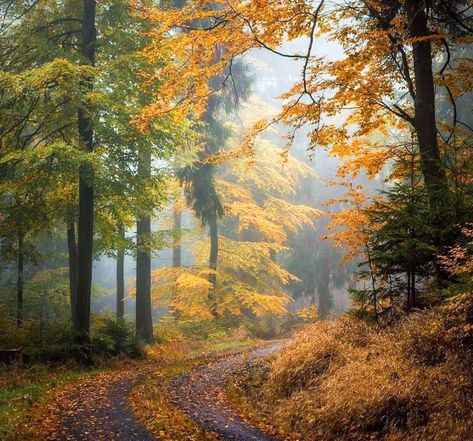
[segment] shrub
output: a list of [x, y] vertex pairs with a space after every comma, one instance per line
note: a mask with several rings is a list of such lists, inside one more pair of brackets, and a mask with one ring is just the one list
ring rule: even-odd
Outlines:
[[377, 330], [352, 318], [344, 318], [340, 321], [322, 322], [305, 327], [274, 362], [265, 389], [265, 412], [269, 408], [273, 420], [285, 430], [300, 433], [303, 439], [346, 440], [374, 439], [390, 441], [426, 440], [439, 441], [473, 439], [473, 409], [470, 402], [473, 385], [473, 357], [465, 335], [468, 331], [465, 308], [456, 303], [440, 307], [410, 316], [389, 329]]
[[276, 337], [281, 334], [286, 330], [285, 325], [286, 318], [282, 317], [277, 317], [269, 315], [268, 316], [254, 317], [249, 318], [244, 321], [244, 325], [248, 330], [249, 334], [253, 337], [263, 339], [271, 339]]
[[178, 322], [172, 317], [163, 317], [154, 327], [154, 334], [155, 340], [157, 344], [164, 344], [168, 343], [179, 342], [183, 340], [184, 336]]
[[140, 353], [138, 349], [134, 335], [134, 331], [132, 323], [125, 319], [117, 319], [113, 316], [105, 315], [98, 315], [94, 317], [93, 326], [93, 334], [92, 343], [94, 354], [99, 355], [111, 356], [121, 354], [134, 356]]

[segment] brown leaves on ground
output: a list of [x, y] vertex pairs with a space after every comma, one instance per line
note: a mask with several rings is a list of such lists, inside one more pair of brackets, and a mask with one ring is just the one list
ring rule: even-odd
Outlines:
[[32, 439], [96, 441], [108, 440], [145, 441], [159, 439], [169, 440], [214, 441], [221, 439], [246, 440], [271, 440], [265, 434], [244, 421], [226, 407], [222, 388], [226, 376], [248, 359], [261, 356], [274, 349], [270, 346], [255, 347], [244, 353], [242, 347], [248, 349], [247, 342], [227, 342], [231, 350], [221, 350], [222, 343], [213, 349], [207, 345], [194, 345], [149, 347], [147, 360], [123, 360], [106, 371], [95, 373], [46, 392], [50, 395], [38, 414], [37, 423], [38, 431]]
[[49, 405], [42, 425], [44, 432], [44, 440], [78, 440], [85, 441], [116, 440], [121, 439], [142, 441], [155, 439], [133, 416], [127, 402], [127, 396], [132, 387], [143, 377], [150, 368], [149, 363], [131, 361], [129, 365], [117, 371], [102, 373], [68, 385], [56, 394]]
[[260, 358], [281, 348], [283, 344], [279, 342], [265, 345], [244, 354], [233, 354], [202, 365], [178, 377], [171, 385], [169, 392], [171, 402], [181, 409], [203, 429], [215, 432], [219, 435], [219, 439], [241, 441], [249, 440], [270, 441], [274, 438], [240, 418], [238, 414], [227, 407], [222, 391], [227, 377], [248, 359]]
[[271, 350], [270, 346], [257, 349], [250, 349], [248, 353], [234, 348], [229, 351], [212, 351], [185, 358], [153, 371], [146, 381], [134, 388], [130, 395], [130, 401], [134, 412], [143, 423], [158, 437], [165, 440], [214, 441], [218, 439], [245, 440], [249, 439], [260, 440], [271, 439], [240, 419], [238, 415], [227, 408], [222, 390], [226, 376], [250, 357], [260, 356]]

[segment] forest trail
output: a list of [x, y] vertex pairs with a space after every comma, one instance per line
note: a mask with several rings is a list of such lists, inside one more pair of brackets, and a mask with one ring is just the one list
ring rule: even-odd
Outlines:
[[222, 397], [223, 393], [222, 389], [228, 376], [240, 367], [243, 362], [263, 357], [282, 350], [284, 342], [275, 342], [245, 353], [241, 352], [200, 366], [178, 377], [173, 383], [170, 390], [171, 401], [199, 425], [203, 430], [217, 433], [223, 440], [242, 441], [275, 441], [275, 438], [268, 435], [256, 428], [251, 426], [225, 406]]
[[156, 439], [134, 416], [128, 405], [127, 396], [132, 387], [140, 381], [145, 374], [143, 369], [132, 368], [119, 371], [109, 372], [85, 379], [67, 386], [55, 396], [48, 410], [48, 416], [43, 422], [48, 441], [70, 440], [80, 441], [151, 441]]
[[[156, 369], [156, 364], [142, 363], [129, 368], [92, 376], [66, 386], [55, 395], [48, 408], [47, 417], [42, 421], [47, 441], [71, 440], [71, 441], [150, 441], [158, 439], [134, 416], [128, 402], [128, 394], [133, 387], [145, 378], [148, 369]], [[242, 440], [275, 441], [273, 438], [245, 422], [222, 403], [222, 388], [227, 377], [245, 361], [260, 358], [280, 350], [284, 342], [278, 341], [250, 350], [234, 352], [205, 363], [178, 377], [172, 384], [168, 391], [171, 402], [193, 420], [202, 430], [214, 432], [226, 440]]]

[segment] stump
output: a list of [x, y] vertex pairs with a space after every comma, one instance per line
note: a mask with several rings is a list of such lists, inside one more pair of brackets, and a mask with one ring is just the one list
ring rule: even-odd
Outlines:
[[8, 349], [0, 350], [0, 365], [2, 364], [8, 367], [17, 366], [29, 367], [29, 357], [23, 353], [23, 348], [17, 348], [15, 349]]

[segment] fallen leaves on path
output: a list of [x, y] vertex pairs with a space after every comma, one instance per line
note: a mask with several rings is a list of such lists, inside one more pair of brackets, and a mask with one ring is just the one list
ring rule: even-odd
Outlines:
[[161, 356], [151, 361], [131, 361], [124, 367], [85, 378], [53, 391], [47, 410], [41, 421], [42, 435], [39, 439], [51, 441], [59, 440], [102, 441], [149, 441], [158, 439], [173, 441], [215, 441], [219, 439], [273, 441], [274, 439], [248, 424], [225, 407], [222, 389], [225, 377], [249, 358], [261, 357], [280, 348], [281, 344], [271, 344], [242, 353], [241, 349], [225, 355], [214, 353], [199, 353], [185, 357], [182, 352], [166, 360]]
[[142, 441], [155, 440], [156, 438], [147, 431], [144, 426], [135, 419], [127, 403], [127, 396], [132, 387], [141, 379], [149, 367], [146, 363], [132, 362], [132, 366], [116, 371], [104, 373], [70, 384], [54, 395], [49, 406], [42, 424], [45, 433], [44, 438], [49, 441], [57, 440], [104, 441], [120, 440], [127, 441]]
[[247, 360], [262, 357], [279, 350], [282, 346], [279, 342], [253, 350], [246, 354], [239, 353], [227, 356], [223, 358], [200, 366], [178, 377], [172, 384], [169, 391], [169, 395], [172, 403], [181, 409], [203, 429], [217, 433], [221, 439], [239, 441], [253, 440], [258, 441], [274, 441], [274, 438], [247, 423], [226, 406], [222, 388], [225, 384], [225, 379], [243, 363]]

